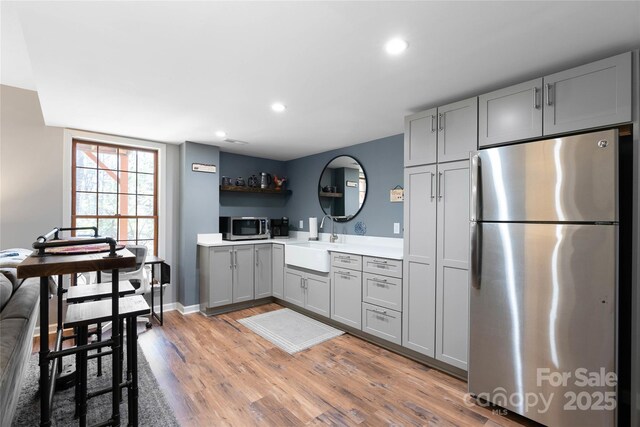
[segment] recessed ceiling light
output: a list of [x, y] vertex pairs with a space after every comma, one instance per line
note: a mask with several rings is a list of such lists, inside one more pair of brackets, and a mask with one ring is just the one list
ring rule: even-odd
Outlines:
[[222, 131], [218, 131], [214, 134], [218, 137], [221, 138], [225, 138], [227, 136], [226, 132]]
[[275, 103], [271, 105], [271, 109], [276, 112], [282, 112], [286, 110], [286, 106], [284, 104], [280, 103]]
[[405, 51], [408, 46], [408, 42], [400, 38], [394, 38], [390, 40], [385, 44], [385, 49], [388, 54], [393, 55], [397, 55]]

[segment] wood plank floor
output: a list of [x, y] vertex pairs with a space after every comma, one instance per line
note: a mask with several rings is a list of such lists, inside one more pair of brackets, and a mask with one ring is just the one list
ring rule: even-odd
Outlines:
[[184, 316], [176, 312], [165, 313], [164, 327], [156, 326], [140, 335], [139, 342], [180, 423], [186, 426], [238, 426], [359, 425], [376, 426], [380, 425], [509, 426], [534, 424], [516, 416], [503, 417], [485, 408], [465, 404], [466, 383], [347, 334], [293, 355], [288, 354], [238, 323], [237, 319], [281, 308], [276, 303], [209, 318], [198, 313]]

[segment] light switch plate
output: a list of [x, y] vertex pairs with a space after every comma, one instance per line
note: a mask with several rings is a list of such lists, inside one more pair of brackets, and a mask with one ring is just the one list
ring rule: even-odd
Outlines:
[[299, 222], [299, 229], [303, 229], [304, 227], [304, 222], [305, 221], [301, 220]]
[[400, 234], [400, 223], [394, 223], [394, 234]]

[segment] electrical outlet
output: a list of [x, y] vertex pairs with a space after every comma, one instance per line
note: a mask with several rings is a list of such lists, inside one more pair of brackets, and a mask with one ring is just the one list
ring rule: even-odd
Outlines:
[[400, 223], [394, 223], [394, 234], [400, 234]]
[[304, 227], [304, 222], [305, 221], [301, 220], [299, 222], [299, 228], [301, 231]]

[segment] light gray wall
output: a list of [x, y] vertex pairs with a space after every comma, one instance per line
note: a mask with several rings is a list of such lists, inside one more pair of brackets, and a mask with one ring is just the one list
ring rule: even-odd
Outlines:
[[37, 92], [1, 85], [0, 91], [0, 248], [22, 247], [30, 248], [36, 237], [62, 225], [63, 147], [63, 128], [45, 126], [38, 97]]
[[219, 203], [219, 173], [215, 174], [191, 171], [192, 163], [200, 163], [220, 165], [220, 153], [218, 147], [190, 142], [186, 142], [180, 145], [180, 207], [179, 230], [179, 274], [177, 294], [178, 301], [185, 307], [199, 303], [199, 289], [197, 265], [197, 233], [218, 233]]
[[[289, 197], [282, 195], [220, 192], [220, 216], [262, 216], [270, 218], [278, 218], [286, 215], [286, 204]], [[223, 176], [228, 176], [234, 180], [239, 176], [244, 178], [246, 182], [251, 175], [259, 176], [259, 172], [266, 172], [281, 177], [286, 175], [286, 167], [285, 162], [261, 158], [221, 152], [218, 181], [219, 185]]]
[[402, 237], [402, 234], [393, 234], [393, 222], [399, 222], [402, 231], [403, 203], [390, 203], [389, 198], [389, 191], [397, 185], [403, 186], [403, 135], [400, 134], [336, 150], [326, 152], [286, 162], [286, 168], [289, 179], [289, 184], [292, 194], [286, 208], [292, 229], [297, 230], [299, 219], [305, 220], [302, 231], [308, 231], [308, 217], [320, 217], [324, 215], [318, 199], [318, 182], [325, 165], [338, 155], [351, 155], [362, 165], [367, 177], [368, 194], [364, 206], [358, 215], [349, 222], [336, 224], [336, 232], [354, 235], [354, 225], [359, 221], [365, 222], [368, 236], [395, 237]]

